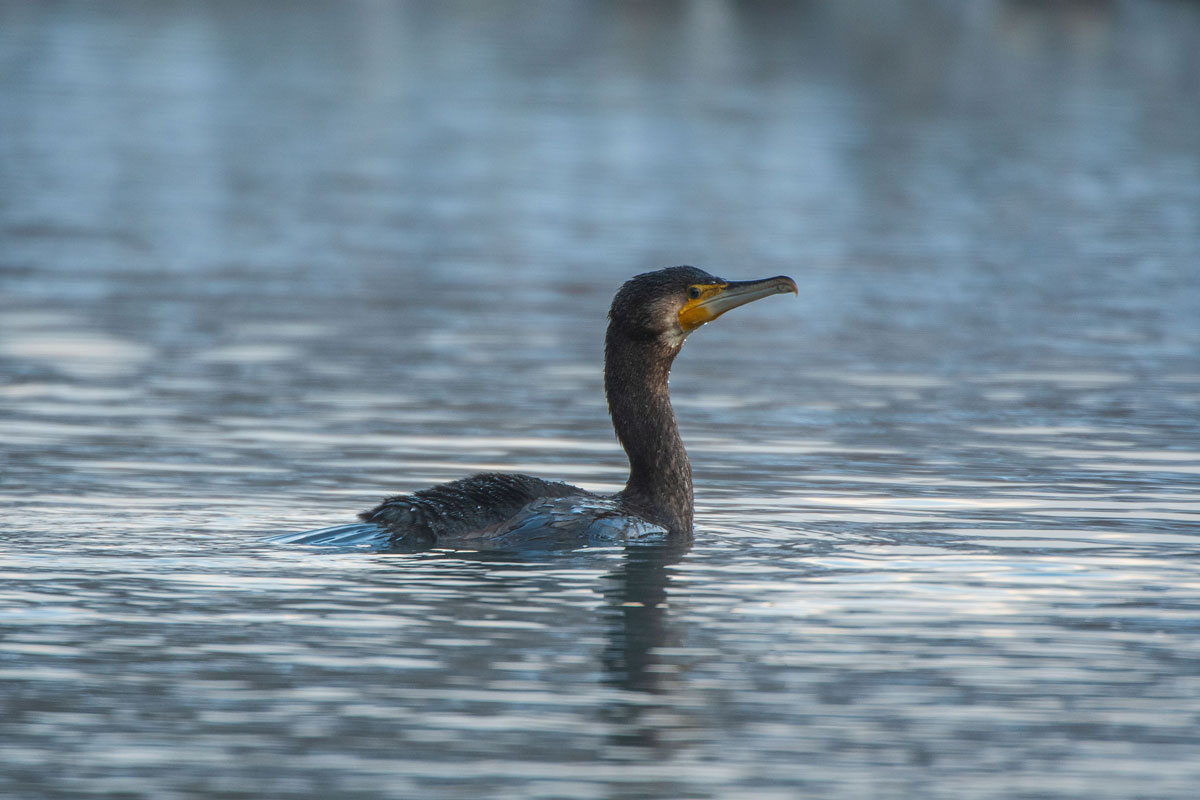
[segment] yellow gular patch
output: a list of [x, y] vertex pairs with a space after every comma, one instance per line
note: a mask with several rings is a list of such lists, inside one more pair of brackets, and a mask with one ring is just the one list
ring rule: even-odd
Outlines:
[[708, 302], [721, 293], [728, 284], [723, 282], [716, 284], [696, 284], [689, 290], [699, 290], [699, 296], [690, 299], [678, 312], [678, 320], [681, 327], [685, 332], [690, 332], [720, 315], [721, 311], [709, 306]]

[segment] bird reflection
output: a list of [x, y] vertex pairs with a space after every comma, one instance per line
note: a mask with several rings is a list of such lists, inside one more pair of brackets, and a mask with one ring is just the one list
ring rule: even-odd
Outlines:
[[618, 697], [614, 702], [603, 707], [601, 714], [606, 727], [611, 729], [610, 742], [618, 752], [633, 749], [632, 757], [646, 750], [658, 751], [665, 746], [660, 736], [663, 713], [678, 714], [664, 699], [670, 692], [671, 674], [661, 656], [662, 649], [679, 643], [684, 639], [676, 621], [671, 618], [668, 597], [670, 567], [680, 562], [692, 546], [690, 542], [626, 547], [622, 563], [604, 578], [604, 603], [600, 610], [605, 623], [605, 646], [601, 654], [604, 682], [610, 687], [639, 695], [625, 699]]
[[[662, 542], [630, 544], [622, 548], [586, 548], [567, 553], [552, 551], [432, 551], [414, 554], [387, 553], [374, 556], [383, 570], [379, 576], [389, 591], [381, 596], [403, 598], [403, 615], [432, 619], [481, 619], [497, 621], [505, 634], [491, 639], [483, 633], [492, 627], [479, 627], [482, 650], [473, 648], [469, 659], [454, 649], [433, 654], [445, 669], [405, 677], [419, 687], [508, 685], [511, 675], [490, 665], [497, 661], [527, 663], [533, 672], [524, 680], [562, 680], [550, 664], [573, 663], [578, 656], [594, 666], [574, 673], [574, 680], [589, 682], [598, 702], [587, 704], [602, 742], [600, 757], [608, 761], [636, 763], [667, 758], [680, 744], [680, 732], [695, 728], [676, 696], [680, 689], [672, 657], [663, 653], [687, 640], [686, 631], [670, 606], [674, 567], [684, 559], [692, 547], [691, 536]], [[565, 614], [545, 637], [534, 627], [508, 627], [503, 623], [529, 621], [529, 599], [534, 596], [552, 599], [577, 592], [580, 578], [599, 593], [599, 602], [591, 607], [568, 603], [560, 608]], [[597, 579], [591, 572], [599, 563], [610, 568]], [[601, 635], [598, 648], [587, 632], [598, 627]], [[561, 638], [562, 626], [580, 635]]]
[[601, 655], [607, 684], [627, 690], [652, 693], [660, 692], [664, 673], [656, 649], [668, 645], [672, 637], [668, 617], [667, 588], [669, 581], [668, 567], [680, 561], [690, 545], [663, 545], [626, 547], [624, 560], [618, 568], [605, 577], [604, 597], [606, 602], [601, 612], [606, 622], [606, 645]]

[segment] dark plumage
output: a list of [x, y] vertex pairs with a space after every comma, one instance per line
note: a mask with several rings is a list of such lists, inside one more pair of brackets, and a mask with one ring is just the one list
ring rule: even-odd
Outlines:
[[385, 528], [413, 544], [424, 542], [431, 544], [459, 536], [484, 537], [498, 524], [511, 520], [532, 501], [539, 498], [554, 498], [590, 494], [566, 483], [546, 481], [529, 475], [500, 473], [481, 473], [470, 477], [438, 485], [409, 494], [388, 498], [370, 511], [358, 514], [362, 520]]
[[496, 539], [515, 545], [530, 540], [586, 537], [652, 530], [676, 536], [691, 536], [693, 516], [693, 495], [690, 465], [677, 428], [668, 393], [669, 370], [688, 333], [734, 307], [776, 293], [797, 290], [794, 281], [783, 276], [758, 281], [728, 282], [693, 267], [681, 266], [635, 276], [619, 289], [611, 306], [605, 346], [605, 389], [616, 434], [630, 461], [630, 477], [624, 490], [608, 498], [569, 485], [524, 475], [485, 473], [388, 499], [359, 516], [368, 526], [347, 526], [296, 536], [289, 541], [348, 543], [352, 535], [397, 546], [427, 546]]

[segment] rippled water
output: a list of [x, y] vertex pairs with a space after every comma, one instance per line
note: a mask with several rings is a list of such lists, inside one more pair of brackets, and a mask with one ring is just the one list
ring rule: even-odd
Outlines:
[[[1200, 10], [1191, 3], [816, 3], [779, 7], [712, 4], [5, 4], [0, 16], [0, 789], [5, 798], [114, 797], [895, 798], [1193, 798], [1200, 772]], [[606, 418], [599, 370], [605, 311], [613, 290], [633, 272], [689, 262], [734, 279], [791, 273], [802, 291], [739, 310], [691, 337], [671, 385], [697, 479], [695, 543], [535, 554], [333, 552], [268, 545], [262, 537], [347, 522], [382, 496], [485, 469], [525, 471], [608, 491], [621, 486], [625, 465]]]

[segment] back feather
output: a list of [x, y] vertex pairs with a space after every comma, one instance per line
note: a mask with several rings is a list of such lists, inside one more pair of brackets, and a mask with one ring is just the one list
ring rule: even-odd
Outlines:
[[361, 519], [379, 526], [393, 534], [393, 541], [415, 544], [434, 544], [443, 539], [460, 538], [500, 528], [533, 500], [574, 495], [589, 497], [590, 493], [565, 483], [552, 482], [526, 475], [499, 473], [481, 473], [470, 477], [438, 485], [410, 494], [387, 498], [372, 510], [359, 514]]

